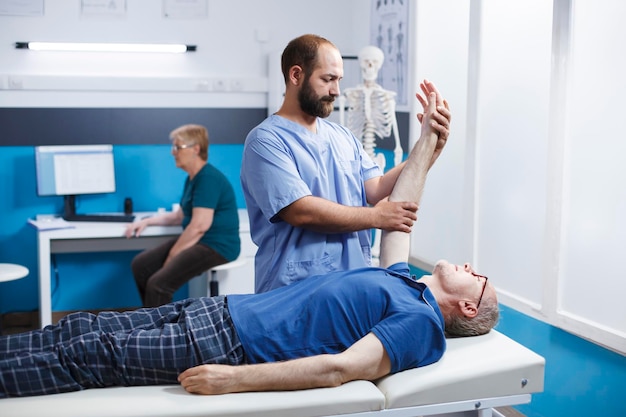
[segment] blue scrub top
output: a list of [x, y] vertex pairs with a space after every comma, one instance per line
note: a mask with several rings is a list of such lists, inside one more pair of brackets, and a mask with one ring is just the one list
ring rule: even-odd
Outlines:
[[300, 198], [313, 195], [347, 206], [367, 206], [364, 184], [367, 180], [382, 175], [381, 170], [365, 152], [359, 140], [344, 126], [317, 118], [317, 133], [311, 132], [302, 126], [280, 116], [272, 115], [251, 131], [245, 142], [241, 173], [241, 181], [249, 215], [252, 241], [258, 246], [255, 262], [256, 292], [263, 292], [286, 285], [312, 275], [369, 266], [371, 261], [370, 231], [327, 234], [294, 227], [279, 218], [278, 212]]

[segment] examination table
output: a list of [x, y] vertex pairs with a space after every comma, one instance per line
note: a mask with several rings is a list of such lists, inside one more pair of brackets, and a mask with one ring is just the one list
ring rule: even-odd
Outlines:
[[43, 396], [5, 399], [0, 400], [0, 417], [58, 416], [63, 417], [190, 417], [219, 416], [274, 417], [302, 417], [346, 415], [360, 417], [471, 416], [487, 417], [501, 415], [492, 408], [531, 402], [531, 394], [543, 391], [545, 361], [542, 357], [493, 329], [489, 334], [476, 337], [448, 339], [448, 348], [441, 360], [432, 365], [405, 371], [385, 377], [375, 382], [353, 381], [338, 387], [292, 391], [242, 393], [208, 396], [187, 394], [179, 385], [140, 387], [117, 387]]

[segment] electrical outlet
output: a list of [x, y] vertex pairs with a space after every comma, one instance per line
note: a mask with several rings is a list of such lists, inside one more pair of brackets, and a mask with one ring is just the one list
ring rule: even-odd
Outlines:
[[230, 87], [231, 91], [243, 91], [244, 87], [243, 82], [243, 80], [239, 79], [232, 79], [230, 82]]
[[213, 91], [221, 91], [219, 92], [227, 91], [228, 85], [226, 80], [224, 79], [215, 79], [213, 82]]
[[8, 81], [8, 88], [11, 89], [23, 89], [23, 81], [21, 78], [13, 76], [9, 76]]
[[206, 80], [198, 80], [196, 84], [196, 90], [199, 91], [210, 91], [211, 89], [211, 84]]

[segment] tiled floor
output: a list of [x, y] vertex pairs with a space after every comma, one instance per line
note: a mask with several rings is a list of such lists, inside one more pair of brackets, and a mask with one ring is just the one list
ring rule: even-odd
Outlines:
[[4, 328], [3, 326], [2, 331], [2, 335], [12, 334], [19, 333], [31, 330], [33, 330], [32, 328], [28, 327], [10, 327]]

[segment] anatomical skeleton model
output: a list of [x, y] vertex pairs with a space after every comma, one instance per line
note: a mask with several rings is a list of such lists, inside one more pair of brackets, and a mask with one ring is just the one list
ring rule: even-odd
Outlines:
[[[366, 46], [360, 52], [358, 56], [363, 83], [353, 88], [347, 88], [339, 99], [340, 123], [348, 127], [363, 144], [364, 149], [377, 164], [384, 170], [386, 163], [384, 155], [380, 153], [375, 154], [376, 142], [377, 138], [385, 138], [393, 135], [395, 140], [394, 157], [394, 165], [398, 165], [402, 160], [403, 152], [400, 142], [395, 111], [396, 104], [395, 99], [396, 93], [382, 88], [376, 81], [380, 69], [384, 60], [384, 53], [380, 48], [373, 46]], [[344, 117], [346, 99], [348, 104], [347, 117]]]
[[[396, 93], [382, 88], [376, 81], [384, 60], [384, 53], [380, 48], [373, 46], [366, 46], [360, 51], [358, 56], [363, 83], [354, 88], [346, 88], [343, 95], [339, 97], [340, 123], [349, 128], [362, 143], [364, 149], [383, 171], [387, 162], [383, 153], [375, 154], [376, 138], [385, 138], [393, 134], [395, 142], [394, 153], [394, 166], [400, 164], [403, 156], [403, 152], [400, 142], [395, 111], [396, 105], [395, 99]], [[375, 230], [372, 248], [372, 265], [377, 266], [379, 262], [381, 231]], [[344, 115], [346, 100], [348, 104], [347, 121]]]

